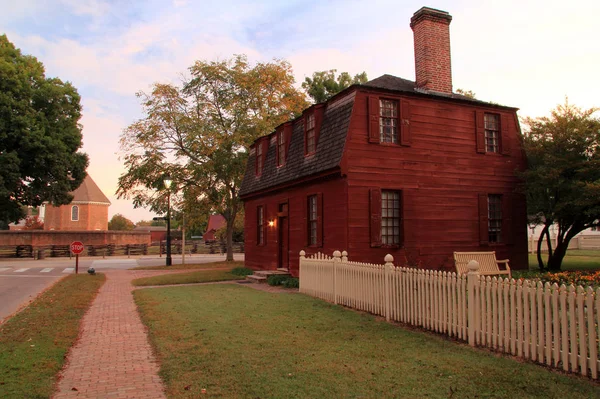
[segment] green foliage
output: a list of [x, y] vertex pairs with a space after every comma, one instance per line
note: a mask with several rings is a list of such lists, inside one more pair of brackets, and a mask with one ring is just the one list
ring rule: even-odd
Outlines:
[[0, 35], [0, 220], [7, 222], [16, 222], [24, 216], [22, 206], [39, 206], [46, 200], [55, 205], [67, 204], [73, 199], [68, 193], [78, 187], [86, 176], [85, 170], [88, 164], [88, 156], [78, 151], [82, 145], [81, 127], [78, 122], [81, 116], [80, 96], [72, 85], [57, 78], [45, 78], [44, 65], [33, 56], [23, 55], [8, 39], [5, 35]]
[[108, 223], [108, 230], [125, 231], [129, 231], [134, 229], [135, 225], [133, 222], [121, 214], [117, 213], [111, 219]]
[[291, 277], [290, 277], [283, 282], [283, 286], [286, 288], [299, 288], [299, 278]]
[[[538, 242], [537, 253], [538, 265], [541, 270], [559, 271], [570, 240], [577, 234], [585, 229], [599, 225], [600, 215], [600, 120], [594, 116], [596, 109], [582, 110], [566, 102], [552, 111], [550, 116], [535, 119], [527, 118], [525, 122], [529, 129], [524, 138], [524, 146], [528, 161], [528, 170], [520, 174], [524, 180], [529, 214], [532, 218], [532, 222], [544, 226]], [[558, 227], [557, 246], [553, 249], [549, 234], [549, 227], [556, 223]], [[548, 252], [546, 262], [542, 257], [542, 245], [545, 240]]]
[[244, 276], [251, 275], [255, 272], [253, 270], [245, 267], [237, 267], [233, 269], [232, 269], [230, 273], [234, 275], [240, 276]]
[[187, 220], [201, 224], [204, 217], [212, 212], [222, 214], [227, 222], [227, 260], [233, 260], [232, 237], [236, 218], [242, 207], [238, 194], [244, 172], [249, 149], [256, 138], [273, 131], [276, 126], [299, 114], [307, 105], [303, 94], [294, 87], [294, 80], [290, 64], [280, 60], [250, 66], [245, 56], [238, 56], [224, 61], [197, 61], [190, 69], [190, 78], [185, 80], [182, 86], [156, 83], [150, 93], [137, 93], [142, 101], [145, 117], [129, 126], [120, 138], [126, 172], [119, 178], [117, 194], [119, 198], [132, 198], [135, 206], [149, 206], [152, 210], [165, 214], [168, 196], [161, 179], [167, 173], [173, 178], [172, 201], [174, 209], [184, 211]]
[[326, 71], [314, 72], [311, 78], [307, 76], [302, 84], [302, 87], [315, 103], [320, 103], [327, 100], [337, 93], [354, 84], [362, 84], [367, 82], [368, 80], [366, 72], [363, 72], [352, 77], [348, 72], [342, 72], [336, 77], [337, 69], [333, 69]]

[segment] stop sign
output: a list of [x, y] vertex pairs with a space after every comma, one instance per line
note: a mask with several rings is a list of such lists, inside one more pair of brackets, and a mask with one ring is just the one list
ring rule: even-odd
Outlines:
[[80, 254], [83, 252], [84, 248], [84, 246], [82, 242], [76, 241], [74, 242], [72, 242], [70, 246], [70, 249], [73, 254]]

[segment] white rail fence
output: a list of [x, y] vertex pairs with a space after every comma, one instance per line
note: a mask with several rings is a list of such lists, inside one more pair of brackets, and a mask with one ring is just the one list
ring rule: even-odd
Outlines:
[[477, 261], [470, 261], [468, 274], [459, 276], [455, 273], [396, 267], [390, 254], [385, 257], [385, 265], [350, 262], [346, 252], [335, 251], [333, 258], [319, 253], [309, 257], [300, 251], [300, 292], [335, 303], [383, 316], [387, 319], [420, 327], [466, 341], [471, 345], [483, 346], [558, 368], [598, 379], [599, 360], [600, 288], [594, 292], [592, 288], [536, 283], [529, 281], [479, 276]]

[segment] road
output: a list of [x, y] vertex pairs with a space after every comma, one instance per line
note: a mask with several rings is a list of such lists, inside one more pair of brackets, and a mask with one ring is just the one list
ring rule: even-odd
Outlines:
[[[0, 261], [0, 325], [4, 322], [7, 318], [36, 297], [45, 289], [66, 275], [74, 273], [76, 259], [59, 258], [40, 260], [4, 259]], [[157, 266], [165, 264], [165, 258], [156, 256], [141, 256], [132, 258], [122, 257], [107, 258], [87, 257], [79, 259], [79, 273], [86, 273], [89, 267], [93, 267], [98, 272], [109, 269], [127, 269], [139, 266]], [[186, 263], [206, 263], [220, 261], [225, 259], [225, 255], [186, 255]], [[173, 264], [182, 264], [181, 255], [172, 256]], [[244, 260], [244, 254], [235, 254], [234, 259], [239, 260]]]

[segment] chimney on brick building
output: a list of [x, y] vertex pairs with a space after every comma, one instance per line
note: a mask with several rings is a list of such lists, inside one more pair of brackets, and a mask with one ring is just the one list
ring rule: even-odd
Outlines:
[[448, 12], [426, 7], [422, 7], [412, 16], [410, 25], [414, 34], [414, 43], [416, 78], [416, 83], [417, 87], [432, 91], [450, 94], [452, 93], [451, 58], [450, 51], [450, 44], [449, 25], [452, 19]]

